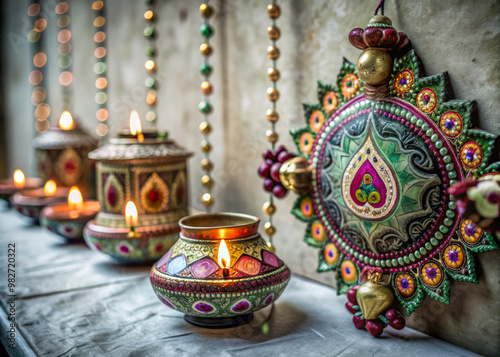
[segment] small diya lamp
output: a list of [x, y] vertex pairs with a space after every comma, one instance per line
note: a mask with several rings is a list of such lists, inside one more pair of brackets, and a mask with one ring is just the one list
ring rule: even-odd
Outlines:
[[69, 191], [67, 198], [67, 203], [48, 206], [42, 209], [40, 216], [41, 225], [45, 227], [49, 230], [65, 238], [69, 241], [81, 241], [83, 234], [83, 230], [88, 221], [94, 218], [99, 211], [100, 207], [99, 202], [92, 200], [84, 200], [80, 191], [77, 187], [72, 187]]
[[143, 131], [137, 111], [132, 111], [130, 118], [130, 129], [119, 133], [118, 138], [111, 139], [109, 143], [90, 153], [89, 157], [97, 162], [97, 196], [102, 208], [94, 220], [90, 221], [84, 231], [84, 237], [89, 247], [122, 261], [133, 262], [153, 261], [159, 259], [172, 245], [177, 239], [179, 231], [178, 221], [188, 214], [187, 159], [192, 154], [156, 131]]
[[51, 180], [55, 181], [58, 186], [70, 187], [75, 186], [79, 187], [85, 197], [94, 197], [94, 177], [95, 171], [92, 163], [88, 158], [88, 153], [97, 147], [97, 140], [92, 137], [78, 126], [78, 121], [73, 119], [71, 115], [68, 111], [64, 111], [60, 117], [59, 122], [57, 126], [51, 126], [49, 130], [38, 135], [33, 141], [33, 146], [36, 152], [38, 173], [41, 178], [45, 181]]
[[11, 206], [11, 197], [16, 193], [22, 190], [34, 189], [39, 188], [43, 185], [43, 181], [38, 178], [26, 178], [23, 172], [19, 169], [14, 171], [12, 179], [8, 179], [0, 180], [0, 199], [7, 201], [8, 205]]
[[278, 298], [286, 287], [291, 275], [289, 268], [278, 258], [258, 232], [259, 218], [247, 215], [235, 213], [218, 213], [197, 215], [184, 218], [180, 221], [181, 233], [177, 242], [151, 269], [150, 278], [154, 290], [158, 298], [167, 306], [178, 311], [185, 313], [185, 320], [198, 326], [215, 328], [234, 327], [251, 321], [254, 312], [268, 306]]
[[33, 220], [38, 225], [41, 211], [44, 207], [58, 203], [66, 202], [69, 192], [69, 188], [61, 187], [57, 187], [56, 183], [52, 180], [50, 180], [45, 183], [44, 188], [24, 190], [16, 193], [12, 198], [12, 202], [16, 210], [23, 215]]

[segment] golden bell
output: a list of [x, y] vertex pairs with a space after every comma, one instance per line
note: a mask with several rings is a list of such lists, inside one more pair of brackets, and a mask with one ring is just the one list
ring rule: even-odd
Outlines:
[[309, 164], [306, 158], [299, 156], [286, 161], [280, 168], [279, 176], [281, 182], [287, 189], [292, 190], [298, 194], [303, 195], [310, 191], [311, 187], [312, 177], [312, 168]]
[[356, 293], [356, 298], [365, 319], [370, 320], [377, 319], [381, 313], [387, 309], [392, 305], [394, 298], [392, 291], [385, 284], [369, 281], [367, 281], [359, 287]]
[[393, 61], [391, 56], [385, 50], [374, 48], [365, 49], [360, 56], [357, 63], [357, 70], [359, 78], [364, 82], [370, 85], [379, 85], [388, 81], [392, 70]]

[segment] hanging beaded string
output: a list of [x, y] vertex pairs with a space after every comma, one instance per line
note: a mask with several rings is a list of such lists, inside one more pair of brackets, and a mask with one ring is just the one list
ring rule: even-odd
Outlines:
[[50, 114], [50, 107], [47, 103], [47, 93], [44, 84], [44, 71], [47, 61], [47, 57], [43, 50], [43, 42], [42, 35], [47, 26], [47, 20], [44, 18], [39, 0], [34, 0], [29, 7], [27, 12], [32, 21], [33, 27], [28, 33], [27, 38], [32, 45], [33, 61], [33, 69], [29, 75], [29, 81], [34, 87], [32, 92], [31, 101], [34, 107], [34, 115], [36, 119], [35, 127], [38, 133], [42, 133], [48, 130], [50, 126], [48, 118]]
[[[280, 30], [276, 25], [276, 19], [281, 15], [281, 8], [276, 4], [276, 0], [273, 0], [273, 2], [267, 6], [267, 11], [268, 17], [272, 20], [272, 24], [267, 28], [268, 37], [271, 41], [271, 45], [267, 48], [268, 58], [272, 60], [272, 65], [267, 71], [268, 79], [273, 83], [267, 90], [267, 95], [268, 99], [272, 104], [272, 108], [266, 111], [266, 118], [271, 124], [271, 129], [267, 130], [266, 135], [267, 141], [271, 143], [272, 149], [274, 150], [279, 137], [276, 131], [276, 123], [279, 119], [279, 115], [276, 109], [279, 96], [279, 92], [277, 88], [277, 82], [280, 77], [280, 73], [277, 67], [277, 60], [280, 56], [280, 52], [275, 42], [280, 38]], [[268, 243], [270, 247], [274, 249], [273, 242], [273, 237], [276, 232], [276, 229], [272, 222], [272, 217], [276, 211], [276, 207], [273, 203], [273, 194], [270, 193], [268, 201], [263, 204], [262, 211], [268, 216], [268, 220], [264, 226], [266, 235], [268, 236]]]
[[213, 87], [209, 80], [209, 78], [213, 70], [209, 63], [208, 59], [213, 51], [212, 47], [209, 43], [209, 39], [214, 35], [214, 28], [209, 24], [209, 20], [212, 16], [214, 12], [213, 7], [206, 2], [201, 4], [199, 11], [204, 21], [200, 28], [200, 32], [205, 41], [200, 47], [200, 52], [204, 59], [204, 61], [200, 68], [200, 72], [204, 79], [201, 85], [201, 91], [204, 97], [203, 101], [199, 102], [199, 109], [203, 116], [203, 120], [199, 127], [201, 133], [204, 137], [201, 143], [201, 150], [204, 156], [201, 162], [201, 167], [204, 172], [202, 179], [202, 184], [205, 191], [202, 196], [201, 199], [206, 211], [209, 212], [214, 203], [213, 197], [211, 191], [214, 185], [214, 182], [210, 172], [213, 170], [213, 164], [209, 156], [212, 146], [209, 140], [209, 136], [212, 131], [212, 127], [209, 121], [209, 114], [212, 112], [213, 108], [208, 98], [213, 92]]
[[145, 81], [145, 85], [147, 89], [146, 101], [149, 107], [149, 109], [146, 115], [146, 120], [154, 127], [156, 127], [157, 117], [156, 107], [157, 103], [157, 90], [158, 82], [156, 77], [157, 67], [157, 60], [156, 62], [157, 54], [156, 42], [157, 32], [155, 26], [155, 0], [146, 0], [146, 6], [147, 8], [144, 14], [144, 18], [146, 22], [146, 26], [144, 30], [144, 35], [148, 41], [148, 45], [146, 51], [146, 55], [147, 59], [145, 63], [145, 68], [147, 72], [148, 76]]
[[96, 73], [97, 77], [95, 84], [97, 91], [95, 98], [98, 108], [96, 112], [96, 117], [99, 122], [96, 128], [96, 133], [104, 139], [108, 133], [109, 129], [107, 122], [108, 117], [107, 102], [107, 86], [108, 86], [106, 62], [107, 51], [106, 42], [106, 33], [105, 0], [97, 0], [92, 3], [92, 8], [94, 12], [94, 18], [93, 22], [94, 30], [94, 41], [95, 45], [94, 56], [96, 58], [96, 62], [94, 65], [94, 72]]
[[69, 4], [64, 1], [59, 1], [55, 8], [55, 11], [58, 16], [57, 23], [59, 30], [57, 37], [59, 42], [58, 49], [59, 56], [58, 65], [60, 69], [59, 82], [62, 87], [62, 111], [71, 111], [72, 103], [72, 87], [73, 77], [71, 69], [72, 63], [71, 50], [71, 36], [70, 25], [71, 19], [69, 13]]

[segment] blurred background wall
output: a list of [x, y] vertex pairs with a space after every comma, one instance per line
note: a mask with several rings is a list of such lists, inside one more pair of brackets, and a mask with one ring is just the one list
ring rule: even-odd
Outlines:
[[[211, 59], [215, 70], [212, 79], [215, 88], [212, 138], [214, 146], [212, 157], [215, 164], [215, 211], [239, 211], [264, 217], [260, 208], [266, 199], [255, 171], [261, 162], [260, 154], [267, 146], [264, 132], [270, 127], [264, 116], [269, 104], [266, 97], [268, 60], [266, 50], [269, 43], [266, 32], [269, 21], [266, 12], [267, 2], [260, 0], [211, 0], [217, 11], [213, 23], [216, 33], [212, 41], [215, 52]], [[495, 133], [500, 133], [500, 2], [493, 0], [470, 1], [462, 0], [433, 1], [387, 0], [385, 11], [397, 29], [408, 35], [424, 64], [427, 74], [449, 71], [456, 99], [477, 99], [481, 127]], [[347, 36], [350, 30], [367, 24], [377, 4], [377, 0], [348, 1], [336, 0], [279, 0], [283, 15], [277, 20], [283, 34], [278, 43], [281, 53], [278, 64], [282, 77], [278, 84], [281, 96], [278, 106], [281, 118], [277, 126], [281, 143], [295, 151], [287, 130], [303, 124], [302, 102], [316, 102], [316, 80], [334, 83], [344, 56], [354, 63], [361, 52], [350, 45]], [[201, 118], [197, 106], [201, 98], [199, 87], [202, 79], [197, 68], [203, 62], [198, 49], [203, 40], [198, 31], [202, 21], [198, 13], [199, 1], [157, 0], [158, 70], [160, 81], [158, 104], [158, 128], [169, 131], [171, 137], [197, 153], [189, 162], [192, 208], [201, 209], [199, 134], [198, 127]], [[0, 112], [0, 173], [4, 178], [18, 168], [35, 175], [35, 160], [31, 142], [36, 133], [28, 79], [32, 64], [32, 56], [26, 36], [31, 26], [26, 12], [30, 2], [26, 0], [5, 0], [0, 5], [2, 14]], [[479, 286], [454, 281], [450, 306], [428, 298], [410, 319], [410, 325], [461, 346], [488, 354], [500, 350], [500, 280], [500, 252], [481, 254], [478, 260]], [[145, 124], [145, 50], [147, 42], [143, 37], [145, 3], [137, 0], [107, 0], [108, 103], [111, 138], [118, 129], [127, 127], [130, 110], [137, 109]], [[72, 0], [71, 4], [73, 57], [73, 114], [89, 132], [94, 133], [97, 125], [93, 66], [95, 62], [91, 2]], [[275, 221], [278, 231], [275, 241], [279, 254], [291, 267], [294, 272], [334, 286], [334, 273], [316, 274], [317, 251], [301, 242], [304, 225], [288, 214], [295, 197], [292, 193], [279, 203]], [[48, 58], [46, 81], [52, 121], [56, 123], [61, 112], [61, 90], [58, 83], [57, 50], [57, 30], [54, 0], [46, 0], [48, 26], [43, 35]]]

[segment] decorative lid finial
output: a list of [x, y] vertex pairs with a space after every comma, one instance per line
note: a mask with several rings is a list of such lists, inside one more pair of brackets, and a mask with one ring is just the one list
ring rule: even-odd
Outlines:
[[366, 97], [371, 100], [383, 100], [389, 98], [389, 90], [388, 83], [393, 63], [393, 58], [399, 53], [408, 47], [410, 42], [406, 34], [397, 31], [392, 25], [392, 21], [387, 17], [383, 15], [374, 15], [365, 29], [357, 28], [353, 29], [349, 35], [349, 39], [352, 45], [364, 51], [360, 56], [357, 63], [357, 70], [359, 78], [365, 83], [364, 90]]

